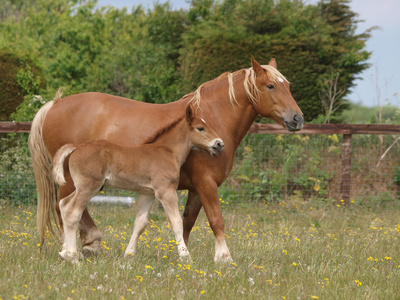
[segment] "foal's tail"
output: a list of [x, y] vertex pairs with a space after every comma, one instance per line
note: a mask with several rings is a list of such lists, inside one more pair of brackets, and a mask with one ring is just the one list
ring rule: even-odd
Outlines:
[[51, 162], [43, 140], [42, 131], [42, 127], [46, 116], [49, 110], [53, 107], [54, 101], [50, 101], [43, 106], [38, 112], [33, 120], [29, 137], [28, 143], [32, 160], [34, 174], [36, 182], [38, 202], [37, 211], [37, 225], [40, 238], [41, 246], [43, 245], [45, 233], [46, 233], [46, 227], [54, 234], [53, 227], [51, 221], [51, 213], [55, 219], [55, 204], [57, 193], [57, 188], [51, 173]]
[[75, 146], [71, 144], [67, 144], [63, 146], [56, 152], [56, 153], [53, 160], [53, 176], [55, 180], [59, 185], [63, 185], [66, 183], [64, 175], [64, 170], [63, 165], [66, 157], [76, 149], [76, 146]]

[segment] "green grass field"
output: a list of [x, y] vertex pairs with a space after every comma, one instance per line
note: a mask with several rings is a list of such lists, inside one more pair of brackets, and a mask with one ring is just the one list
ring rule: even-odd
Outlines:
[[233, 204], [221, 199], [225, 221], [227, 242], [234, 260], [233, 263], [213, 263], [214, 239], [203, 211], [192, 232], [189, 247], [193, 262], [183, 262], [178, 259], [173, 236], [163, 211], [157, 207], [153, 208], [150, 225], [142, 236], [136, 257], [128, 261], [123, 258], [123, 253], [131, 235], [136, 207], [101, 205], [90, 205], [90, 211], [103, 234], [102, 251], [97, 257], [83, 260], [78, 266], [60, 261], [58, 257], [60, 246], [54, 237], [46, 239], [44, 250], [39, 254], [39, 241], [35, 226], [36, 206], [18, 206], [2, 203], [0, 209], [0, 299], [7, 299], [239, 299], [400, 299], [400, 206], [397, 202], [377, 203], [353, 203], [349, 209], [333, 203], [295, 199], [279, 203], [241, 203]]

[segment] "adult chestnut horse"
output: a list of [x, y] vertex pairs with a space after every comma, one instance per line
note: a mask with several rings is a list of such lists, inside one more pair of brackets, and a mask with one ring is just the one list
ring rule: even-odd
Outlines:
[[[37, 186], [38, 198], [38, 230], [43, 244], [46, 227], [52, 230], [51, 214], [55, 215], [55, 199], [57, 198], [57, 211], [62, 234], [63, 230], [58, 205], [60, 200], [73, 192], [75, 188], [68, 172], [67, 165], [65, 176], [67, 183], [59, 188], [58, 193], [51, 172], [51, 162], [58, 149], [66, 144], [77, 144], [96, 139], [104, 139], [114, 143], [129, 146], [139, 145], [184, 112], [189, 101], [198, 106], [197, 115], [204, 118], [209, 126], [213, 128], [225, 143], [225, 150], [218, 158], [199, 151], [192, 151], [181, 169], [179, 189], [188, 189], [189, 193], [183, 217], [184, 238], [187, 245], [189, 235], [201, 208], [203, 206], [215, 237], [215, 261], [230, 261], [231, 256], [225, 240], [223, 218], [219, 202], [218, 188], [228, 176], [232, 168], [237, 147], [258, 115], [270, 118], [292, 131], [300, 130], [303, 126], [304, 121], [302, 112], [291, 95], [288, 82], [278, 70], [275, 58], [262, 67], [252, 56], [252, 67], [231, 73], [224, 73], [217, 78], [203, 84], [194, 92], [175, 102], [164, 104], [152, 104], [134, 101], [110, 95], [98, 93], [86, 93], [69, 96], [60, 100], [51, 101], [41, 108], [33, 120], [29, 143]], [[80, 222], [80, 236], [82, 244], [82, 250], [85, 255], [99, 252], [101, 235], [86, 208]], [[139, 197], [153, 197], [146, 195], [139, 195]]]

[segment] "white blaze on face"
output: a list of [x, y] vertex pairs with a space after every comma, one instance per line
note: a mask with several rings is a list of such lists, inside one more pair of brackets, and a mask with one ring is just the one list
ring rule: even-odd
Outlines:
[[200, 119], [206, 124], [205, 120], [202, 118]]
[[278, 79], [282, 84], [284, 81], [282, 78], [278, 77]]

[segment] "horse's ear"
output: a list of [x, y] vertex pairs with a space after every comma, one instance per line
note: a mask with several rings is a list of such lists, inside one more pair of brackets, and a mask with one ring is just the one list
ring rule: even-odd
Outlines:
[[187, 121], [191, 124], [194, 118], [195, 118], [195, 114], [191, 105], [188, 105], [187, 109], [186, 110], [186, 117]]
[[275, 68], [276, 70], [277, 68], [277, 63], [275, 58], [273, 58], [269, 61], [269, 65]]
[[261, 65], [255, 60], [253, 56], [251, 58], [252, 63], [252, 67], [253, 69], [256, 74], [256, 75], [260, 75], [264, 72], [265, 72]]

